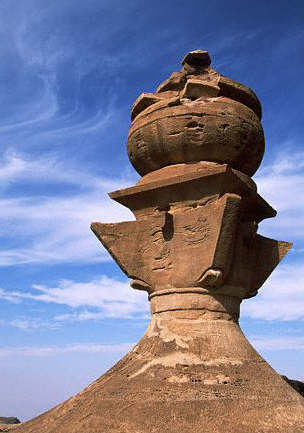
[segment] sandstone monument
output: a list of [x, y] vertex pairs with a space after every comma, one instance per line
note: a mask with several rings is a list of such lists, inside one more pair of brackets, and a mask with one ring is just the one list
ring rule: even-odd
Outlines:
[[132, 288], [147, 291], [151, 307], [151, 322], [144, 337], [126, 356], [104, 375], [79, 394], [37, 418], [22, 425], [17, 431], [26, 433], [304, 433], [304, 399], [262, 359], [245, 338], [238, 324], [240, 305], [243, 300], [254, 296], [290, 247], [289, 243], [270, 239], [257, 234], [258, 224], [263, 219], [276, 216], [276, 212], [259, 194], [251, 177], [259, 167], [264, 153], [264, 136], [260, 121], [261, 107], [258, 98], [248, 87], [221, 75], [212, 68], [208, 52], [197, 50], [185, 55], [180, 72], [175, 72], [152, 93], [143, 93], [134, 103], [127, 147], [131, 163], [142, 177], [135, 186], [110, 193], [110, 197], [132, 210], [137, 220], [112, 224], [92, 223], [92, 230], [131, 281]]

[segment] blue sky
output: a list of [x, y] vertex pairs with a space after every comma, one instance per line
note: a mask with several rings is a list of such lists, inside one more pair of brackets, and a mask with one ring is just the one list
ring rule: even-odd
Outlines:
[[303, 115], [304, 1], [257, 0], [253, 3], [235, 0], [193, 1], [148, 1], [63, 0], [56, 2], [41, 0], [24, 0], [20, 2], [1, 0], [0, 5], [0, 224], [1, 249], [0, 254], [0, 355], [1, 387], [0, 404], [1, 416], [17, 416], [24, 420], [33, 417], [78, 391], [101, 374], [127, 351], [143, 334], [149, 319], [149, 307], [145, 294], [131, 289], [127, 280], [88, 228], [91, 221], [115, 222], [133, 218], [128, 210], [109, 200], [107, 192], [133, 184], [138, 178], [128, 161], [125, 148], [130, 119], [130, 106], [142, 91], [154, 91], [158, 84], [180, 67], [180, 60], [186, 52], [197, 48], [210, 50], [214, 66], [219, 72], [254, 88], [262, 103], [266, 146], [265, 158], [255, 178], [260, 192], [278, 211], [278, 217], [260, 224], [259, 233], [278, 239], [294, 242], [294, 248], [273, 274], [258, 296], [243, 303], [241, 324], [250, 341], [278, 371], [293, 378], [304, 378], [304, 182]]

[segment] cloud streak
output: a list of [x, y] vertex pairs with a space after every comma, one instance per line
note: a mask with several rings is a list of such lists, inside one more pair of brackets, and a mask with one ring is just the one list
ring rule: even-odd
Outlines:
[[281, 264], [280, 266], [267, 281], [262, 288], [258, 297], [244, 301], [242, 308], [242, 315], [256, 319], [261, 319], [271, 321], [278, 320], [283, 321], [304, 320], [304, 267], [296, 264]]
[[37, 347], [33, 346], [23, 347], [14, 347], [0, 348], [0, 358], [20, 357], [43, 357], [56, 356], [65, 354], [78, 353], [85, 353], [90, 354], [101, 353], [122, 354], [130, 350], [134, 343], [125, 343], [114, 345], [107, 345], [91, 343], [81, 344], [80, 342], [75, 344], [60, 346], [53, 346]]
[[[22, 331], [35, 331], [43, 329], [52, 330], [56, 330], [61, 327], [60, 323], [59, 323], [54, 320], [43, 320], [39, 318], [35, 317], [30, 317], [22, 316], [11, 320], [0, 320], [0, 325], [16, 328]], [[6, 299], [4, 294], [4, 299]], [[0, 297], [1, 299], [1, 294]]]
[[272, 351], [289, 351], [289, 350], [293, 351], [297, 350], [298, 351], [304, 351], [304, 337], [283, 336], [279, 337], [259, 336], [255, 336], [250, 338], [250, 342], [259, 350]]
[[[147, 318], [149, 306], [146, 293], [132, 290], [129, 286], [128, 282], [123, 282], [106, 276], [102, 276], [97, 279], [87, 282], [77, 282], [69, 280], [63, 280], [55, 287], [48, 287], [40, 285], [34, 285], [30, 291], [10, 291], [0, 290], [0, 299], [16, 303], [30, 301], [63, 305], [72, 308], [72, 312], [55, 316], [52, 321], [55, 327], [65, 322], [69, 322], [93, 320], [98, 320], [106, 318]], [[24, 329], [31, 327], [31, 318], [26, 323], [26, 318], [19, 318], [17, 322], [23, 324]], [[38, 327], [40, 322], [34, 321], [34, 325]]]
[[280, 153], [271, 164], [266, 166], [256, 175], [255, 180], [258, 185], [259, 193], [273, 206], [278, 210], [277, 218], [268, 220], [262, 223], [263, 231], [270, 235], [282, 236], [283, 240], [287, 236], [294, 240], [298, 238], [303, 239], [304, 235], [304, 201], [301, 199], [304, 195], [304, 152], [295, 152], [291, 150], [288, 143], [280, 147], [287, 149], [284, 153]]
[[[131, 213], [108, 198], [107, 192], [129, 184], [127, 179], [112, 179], [92, 175], [82, 170], [78, 167], [67, 166], [51, 158], [27, 159], [13, 153], [8, 153], [0, 164], [0, 177], [3, 191], [26, 183], [32, 188], [36, 185], [41, 189], [44, 184], [47, 189], [48, 195], [36, 194], [24, 196], [18, 196], [8, 199], [0, 198], [0, 204], [2, 211], [0, 215], [0, 221], [3, 227], [0, 231], [0, 236], [17, 244], [14, 248], [0, 250], [0, 266], [9, 266], [28, 263], [43, 263], [48, 264], [70, 262], [100, 262], [110, 260], [108, 256], [90, 231], [89, 226], [92, 221], [100, 219], [104, 222], [109, 222], [132, 219]], [[66, 189], [63, 195], [60, 188], [64, 185]], [[12, 229], [3, 231], [4, 227]]]

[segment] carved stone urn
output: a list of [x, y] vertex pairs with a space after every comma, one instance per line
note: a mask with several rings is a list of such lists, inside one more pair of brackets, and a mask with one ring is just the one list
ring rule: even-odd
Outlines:
[[110, 197], [132, 210], [137, 220], [112, 224], [92, 223], [92, 230], [130, 280], [132, 288], [146, 291], [151, 305], [151, 322], [145, 335], [127, 355], [105, 374], [78, 395], [19, 428], [22, 433], [283, 433], [304, 433], [304, 399], [285, 382], [252, 347], [243, 334], [238, 323], [241, 303], [247, 298], [254, 296], [292, 244], [263, 237], [257, 233], [259, 221], [277, 215], [274, 210], [257, 192], [256, 185], [250, 177], [258, 168], [264, 152], [264, 139], [260, 120], [261, 110], [259, 101], [250, 89], [220, 75], [210, 67], [210, 58], [207, 52], [197, 50], [187, 54], [182, 63], [182, 70], [175, 73], [159, 87], [155, 94], [145, 93], [136, 100], [132, 110], [132, 122], [128, 139], [128, 152], [133, 165], [142, 177], [135, 186], [111, 193]]
[[[210, 67], [210, 59], [207, 53], [205, 59], [199, 51], [188, 54], [183, 61], [183, 71], [173, 73], [171, 77], [159, 86], [156, 94], [148, 93], [143, 93], [135, 102], [132, 109], [132, 123], [128, 138], [128, 152], [130, 160], [136, 170], [142, 175], [171, 164], [205, 161], [210, 161], [227, 164], [251, 176], [255, 173], [262, 159], [264, 151], [264, 137], [262, 127], [260, 122], [261, 110], [259, 102], [256, 96], [249, 88], [231, 80], [225, 79]], [[190, 70], [188, 62], [192, 62]]]

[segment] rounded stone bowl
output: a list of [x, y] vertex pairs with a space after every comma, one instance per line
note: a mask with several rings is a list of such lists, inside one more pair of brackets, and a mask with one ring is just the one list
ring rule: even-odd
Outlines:
[[202, 161], [209, 161], [228, 164], [232, 167], [250, 176], [254, 175], [260, 164], [264, 153], [265, 143], [262, 126], [256, 114], [249, 108], [243, 104], [225, 97], [217, 97], [208, 99], [192, 101], [188, 99], [173, 98], [157, 102], [144, 110], [135, 118], [131, 125], [127, 142], [128, 155], [133, 166], [141, 176], [150, 172], [169, 165]]

